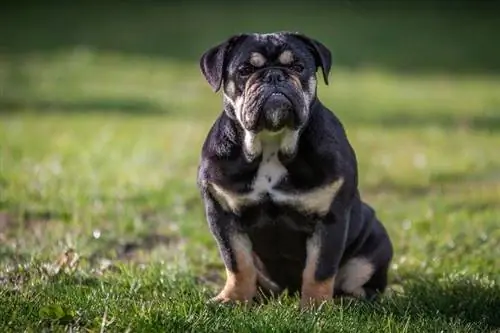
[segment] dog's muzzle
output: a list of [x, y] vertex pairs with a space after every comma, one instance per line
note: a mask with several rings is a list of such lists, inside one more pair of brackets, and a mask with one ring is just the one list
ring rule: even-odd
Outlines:
[[261, 114], [262, 124], [265, 129], [271, 131], [278, 131], [287, 125], [290, 125], [293, 115], [293, 103], [285, 94], [282, 90], [286, 84], [286, 79], [284, 73], [279, 69], [272, 69], [267, 71], [266, 71], [262, 79], [262, 83], [267, 87], [267, 92], [271, 91], [271, 93], [266, 97], [262, 105]]
[[240, 110], [240, 120], [244, 128], [249, 131], [256, 132], [264, 130], [271, 132], [278, 132], [285, 128], [295, 129], [303, 123], [306, 106], [304, 97], [304, 93], [293, 77], [281, 69], [272, 68], [263, 70], [257, 72], [247, 81], [245, 89], [245, 96], [243, 104]]
[[265, 129], [273, 132], [278, 131], [287, 126], [291, 125], [293, 117], [293, 105], [289, 98], [280, 92], [273, 92], [267, 98], [263, 104], [261, 111], [262, 113], [262, 124]]

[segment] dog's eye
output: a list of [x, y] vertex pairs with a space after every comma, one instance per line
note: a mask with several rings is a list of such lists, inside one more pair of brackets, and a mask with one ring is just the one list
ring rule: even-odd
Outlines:
[[296, 63], [291, 66], [291, 68], [292, 70], [297, 72], [299, 73], [303, 71], [304, 70], [304, 66], [303, 65], [299, 63]]
[[255, 69], [254, 66], [253, 66], [249, 64], [245, 64], [238, 69], [238, 73], [242, 76], [247, 76], [253, 73]]

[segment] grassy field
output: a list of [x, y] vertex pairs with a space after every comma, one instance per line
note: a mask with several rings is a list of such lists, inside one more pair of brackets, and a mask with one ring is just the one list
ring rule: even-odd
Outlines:
[[[329, 11], [319, 7], [297, 21], [301, 8], [289, 7], [289, 15], [280, 19], [252, 8], [244, 8], [247, 16], [223, 15], [216, 8], [158, 4], [145, 7], [77, 7], [59, 6], [4, 8], [0, 18], [0, 285], [0, 331], [143, 332], [492, 332], [500, 329], [500, 85], [498, 46], [490, 40], [494, 26], [491, 12], [457, 11], [391, 11], [348, 5]], [[224, 271], [214, 242], [207, 228], [195, 183], [200, 147], [221, 106], [220, 96], [214, 95], [200, 74], [196, 57], [210, 45], [239, 30], [282, 30], [301, 30], [321, 38], [337, 55], [330, 86], [319, 86], [320, 97], [343, 120], [359, 160], [360, 184], [363, 197], [376, 207], [393, 240], [396, 252], [390, 272], [391, 291], [378, 303], [342, 300], [313, 312], [299, 313], [296, 297], [287, 295], [250, 309], [210, 306], [205, 303], [224, 284]], [[214, 24], [222, 15], [227, 22]], [[207, 30], [191, 25], [195, 21]]]

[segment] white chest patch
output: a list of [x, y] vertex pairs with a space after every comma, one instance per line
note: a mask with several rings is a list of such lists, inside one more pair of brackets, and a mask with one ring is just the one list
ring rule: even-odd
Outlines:
[[272, 194], [274, 191], [273, 187], [286, 175], [287, 171], [285, 167], [281, 163], [278, 157], [279, 145], [273, 142], [264, 144], [262, 148], [262, 160], [253, 184], [253, 189], [252, 193], [258, 198], [267, 193]]
[[237, 212], [245, 206], [259, 202], [265, 195], [269, 195], [272, 201], [278, 204], [288, 204], [297, 208], [298, 210], [323, 214], [327, 212], [336, 194], [343, 184], [343, 179], [341, 178], [330, 184], [310, 190], [306, 192], [294, 193], [278, 190], [275, 188], [278, 183], [287, 173], [287, 169], [279, 162], [278, 154], [280, 143], [273, 141], [262, 143], [262, 160], [253, 182], [250, 192], [242, 194], [231, 192], [221, 187], [216, 184], [212, 184], [212, 188], [219, 202], [225, 210]]
[[244, 194], [234, 193], [224, 189], [216, 184], [211, 184], [219, 201], [226, 210], [235, 211], [233, 212], [239, 211], [241, 207], [257, 202], [263, 198], [266, 194], [270, 194], [272, 198], [275, 192], [274, 187], [286, 174], [287, 172], [286, 168], [280, 162], [278, 157], [279, 143], [275, 142], [267, 142], [262, 145], [262, 160], [259, 167], [251, 187], [251, 191]]

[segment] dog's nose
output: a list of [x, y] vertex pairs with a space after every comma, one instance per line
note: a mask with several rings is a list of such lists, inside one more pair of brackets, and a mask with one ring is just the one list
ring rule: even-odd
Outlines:
[[277, 84], [281, 82], [285, 81], [285, 77], [282, 71], [281, 70], [273, 69], [274, 70], [270, 70], [266, 73], [263, 81], [266, 83], [271, 84]]

